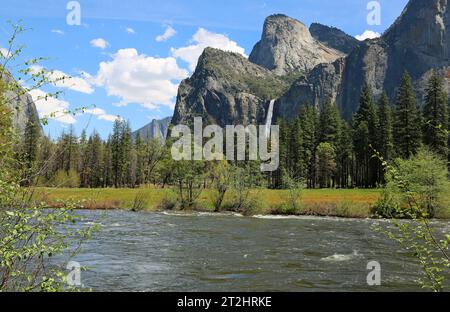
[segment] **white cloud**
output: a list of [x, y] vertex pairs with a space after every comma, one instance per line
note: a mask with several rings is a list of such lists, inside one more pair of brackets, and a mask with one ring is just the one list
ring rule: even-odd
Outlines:
[[176, 49], [172, 48], [172, 53], [174, 57], [179, 58], [187, 62], [191, 71], [195, 70], [199, 57], [203, 52], [205, 48], [210, 47], [220, 49], [226, 51], [234, 52], [239, 53], [246, 57], [245, 49], [241, 47], [234, 41], [230, 40], [226, 35], [220, 34], [210, 32], [203, 28], [199, 28], [192, 38], [192, 45]]
[[65, 124], [72, 124], [76, 123], [76, 119], [70, 114], [68, 112], [70, 105], [68, 102], [52, 97], [43, 91], [38, 89], [30, 91], [30, 95], [31, 95], [38, 111], [40, 118], [46, 118], [58, 121]]
[[360, 41], [363, 41], [369, 39], [373, 39], [377, 38], [381, 36], [381, 34], [370, 30], [366, 30], [363, 34], [355, 36], [356, 39]]
[[51, 32], [59, 35], [64, 35], [65, 34], [64, 31], [57, 29], [52, 29]]
[[126, 32], [129, 34], [135, 34], [136, 33], [134, 29], [130, 27], [128, 27], [127, 29], [126, 27]]
[[[55, 71], [50, 71], [45, 74], [55, 87], [65, 88], [87, 94], [93, 94], [94, 90], [89, 82], [85, 79], [81, 77], [72, 77], [64, 72], [57, 70], [53, 70]], [[31, 67], [32, 73], [37, 73], [43, 70], [42, 66], [35, 65]]]
[[11, 55], [7, 49], [3, 48], [0, 47], [0, 56], [1, 56], [5, 58], [9, 58]]
[[94, 47], [99, 48], [103, 50], [110, 46], [110, 45], [105, 39], [101, 38], [96, 38], [98, 39], [91, 40], [90, 43], [92, 47]]
[[174, 104], [174, 97], [176, 96], [178, 88], [178, 81], [187, 77], [189, 73], [177, 65], [176, 59], [172, 57], [164, 58], [157, 58], [139, 54], [136, 49], [130, 48], [128, 49], [122, 49], [112, 55], [112, 60], [108, 62], [104, 62], [100, 63], [98, 72], [96, 76], [92, 78], [93, 83], [106, 89], [109, 96], [116, 96], [120, 98], [120, 103], [116, 104], [118, 106], [125, 106], [131, 103], [137, 103], [148, 109], [156, 109], [161, 105], [173, 108]]
[[105, 110], [98, 108], [92, 108], [94, 109], [89, 109], [85, 110], [85, 113], [90, 114], [96, 116], [99, 120], [103, 120], [113, 122], [117, 120], [117, 119], [121, 119], [121, 117], [113, 115], [107, 114]]
[[162, 42], [166, 41], [172, 37], [177, 33], [175, 29], [170, 26], [168, 26], [165, 31], [164, 34], [158, 36], [154, 39], [158, 42]]

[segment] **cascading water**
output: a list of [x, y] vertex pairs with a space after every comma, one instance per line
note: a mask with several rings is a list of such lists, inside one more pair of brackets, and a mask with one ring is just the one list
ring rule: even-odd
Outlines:
[[271, 127], [273, 119], [273, 110], [275, 102], [275, 100], [271, 100], [269, 106], [268, 112], [267, 114], [266, 125], [265, 134], [266, 138], [269, 138], [270, 136]]

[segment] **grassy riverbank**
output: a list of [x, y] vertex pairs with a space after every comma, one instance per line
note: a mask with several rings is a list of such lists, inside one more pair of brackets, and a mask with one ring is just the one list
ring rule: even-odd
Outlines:
[[[147, 211], [157, 211], [162, 201], [175, 199], [175, 194], [170, 190], [151, 187], [136, 189], [100, 189], [36, 188], [35, 199], [45, 202], [52, 207], [58, 207], [60, 202], [69, 200], [79, 202], [78, 207], [88, 209], [131, 209], [137, 194], [141, 194], [144, 199], [143, 208]], [[331, 216], [363, 218], [370, 217], [370, 209], [380, 196], [380, 190], [335, 190], [325, 189], [323, 190], [304, 190], [301, 197], [300, 206], [297, 214], [304, 215]], [[251, 191], [254, 198], [258, 199], [258, 206], [253, 213], [260, 214], [271, 214], [286, 201], [288, 191], [263, 189]], [[207, 211], [213, 211], [210, 191], [204, 190], [198, 201], [199, 208]], [[225, 207], [230, 202], [232, 195], [229, 191], [223, 203]]]
[[[103, 210], [116, 209], [132, 209], [133, 205], [138, 194], [143, 199], [142, 206], [143, 211], [156, 211], [161, 210], [161, 202], [172, 202], [176, 201], [176, 196], [172, 190], [153, 187], [145, 187], [137, 189], [115, 189], [111, 188], [103, 189], [57, 188], [36, 188], [34, 197], [38, 200], [44, 202], [50, 207], [55, 208], [60, 207], [64, 201], [76, 202], [78, 208], [83, 209]], [[381, 190], [375, 189], [353, 189], [349, 190], [327, 189], [303, 190], [299, 204], [299, 208], [296, 214], [301, 215], [323, 216], [353, 218], [372, 218], [371, 209], [381, 195]], [[289, 191], [281, 190], [258, 189], [252, 191], [251, 197], [257, 199], [254, 213], [263, 215], [278, 214], [282, 205], [286, 203]], [[214, 211], [211, 196], [211, 191], [205, 189], [198, 200], [199, 211]], [[450, 219], [450, 197], [444, 206], [449, 208], [440, 211], [436, 217], [442, 219]], [[233, 195], [230, 190], [224, 198], [223, 207], [231, 206]]]

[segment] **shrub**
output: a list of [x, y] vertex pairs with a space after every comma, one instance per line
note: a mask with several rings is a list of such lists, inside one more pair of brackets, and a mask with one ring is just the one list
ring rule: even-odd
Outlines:
[[371, 209], [371, 215], [384, 218], [401, 218], [405, 216], [401, 212], [398, 195], [396, 196], [394, 191], [390, 189], [389, 190], [387, 185], [383, 190], [380, 198]]
[[174, 161], [174, 159], [171, 163], [172, 172], [174, 181], [174, 185], [172, 189], [177, 197], [178, 204], [182, 210], [193, 209], [197, 206], [197, 202], [203, 190], [204, 182], [205, 163], [203, 161], [189, 160]]
[[448, 178], [447, 163], [430, 151], [422, 147], [417, 154], [406, 160], [398, 159], [391, 170], [386, 175], [387, 184], [384, 190], [383, 195], [373, 209], [374, 214], [384, 217], [409, 218], [418, 217], [419, 214], [427, 218], [434, 218], [445, 206], [444, 202], [450, 188]]
[[284, 187], [288, 190], [288, 194], [285, 205], [285, 210], [291, 214], [296, 214], [300, 208], [300, 201], [303, 190], [304, 184], [305, 184], [303, 180], [294, 179], [292, 174], [284, 173], [283, 176]]
[[271, 215], [288, 216], [300, 215], [299, 214], [299, 209], [295, 207], [288, 204], [282, 204], [277, 206], [276, 206], [271, 209], [270, 212]]
[[394, 214], [398, 211], [401, 216], [410, 217], [411, 221], [394, 220], [390, 221], [393, 226], [377, 225], [375, 229], [398, 243], [408, 252], [417, 259], [422, 271], [422, 277], [417, 280], [418, 284], [423, 288], [432, 290], [436, 292], [444, 290], [445, 281], [449, 274], [450, 260], [448, 250], [450, 243], [450, 234], [435, 229], [428, 219], [434, 216], [439, 210], [439, 203], [445, 191], [448, 191], [447, 169], [445, 161], [441, 160], [428, 150], [420, 149], [417, 155], [408, 160], [400, 160], [394, 167], [385, 162], [388, 185], [386, 189], [393, 192], [394, 198], [389, 195], [384, 196], [386, 205], [380, 206], [384, 209], [389, 208], [389, 201], [393, 198], [395, 203], [391, 208]]
[[134, 212], [140, 211], [144, 210], [148, 203], [145, 192], [143, 191], [139, 191], [136, 195], [133, 201], [132, 209], [130, 209]]
[[164, 198], [159, 204], [157, 208], [159, 209], [157, 210], [163, 211], [167, 210], [172, 211], [170, 210], [175, 210], [177, 206], [177, 202], [168, 198]]
[[232, 177], [232, 169], [227, 161], [221, 161], [214, 165], [211, 171], [211, 177], [213, 181], [212, 184], [212, 188], [210, 193], [210, 197], [215, 210], [217, 212], [221, 210], [223, 201], [228, 190], [230, 186]]

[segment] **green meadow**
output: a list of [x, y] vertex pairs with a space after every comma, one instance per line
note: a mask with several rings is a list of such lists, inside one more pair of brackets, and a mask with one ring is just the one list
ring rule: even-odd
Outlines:
[[[143, 211], [156, 211], [161, 210], [161, 202], [175, 200], [176, 196], [172, 190], [153, 187], [143, 187], [136, 189], [116, 189], [112, 188], [102, 189], [56, 188], [35, 188], [35, 199], [46, 203], [49, 207], [56, 208], [66, 201], [75, 202], [77, 207], [81, 209], [132, 209], [135, 200], [138, 195], [143, 199]], [[380, 196], [381, 190], [372, 190], [355, 189], [349, 190], [321, 189], [311, 190], [303, 190], [299, 203], [299, 209], [296, 214], [303, 215], [330, 216], [360, 218], [366, 218], [371, 216], [370, 209]], [[286, 202], [288, 195], [288, 190], [253, 189], [251, 196], [256, 199], [254, 214], [276, 214], [276, 209]], [[210, 190], [204, 190], [198, 200], [199, 210], [214, 211], [213, 207]], [[224, 206], [231, 201], [233, 194], [230, 190], [225, 197]]]

